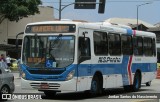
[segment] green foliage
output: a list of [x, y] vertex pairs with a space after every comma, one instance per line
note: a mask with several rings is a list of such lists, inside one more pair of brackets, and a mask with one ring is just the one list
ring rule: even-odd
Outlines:
[[17, 20], [24, 18], [22, 17], [26, 17], [30, 15], [34, 15], [35, 13], [39, 13], [38, 5], [42, 4], [41, 3], [41, 0], [0, 0], [0, 23], [6, 18], [7, 18], [11, 21], [19, 21]]

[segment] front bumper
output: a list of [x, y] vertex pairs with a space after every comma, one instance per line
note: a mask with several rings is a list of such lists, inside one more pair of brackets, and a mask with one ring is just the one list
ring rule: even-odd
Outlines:
[[[78, 89], [76, 89], [77, 82], [77, 78], [74, 78], [70, 80], [66, 81], [39, 81], [25, 80], [22, 78], [21, 79], [21, 88], [24, 89], [29, 89], [33, 90], [34, 89], [43, 91], [48, 90], [56, 91], [65, 92], [74, 92]], [[47, 87], [42, 87], [41, 88], [42, 84], [46, 84], [49, 86]]]

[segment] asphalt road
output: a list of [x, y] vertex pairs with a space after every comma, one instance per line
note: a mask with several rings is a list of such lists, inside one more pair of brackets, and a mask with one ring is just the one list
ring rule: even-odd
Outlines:
[[[136, 95], [145, 95], [149, 94], [154, 95], [152, 93], [159, 93], [159, 94], [155, 94], [160, 96], [160, 83], [160, 79], [156, 79], [152, 81], [152, 85], [148, 87], [149, 86], [142, 85], [141, 89], [137, 92], [126, 92], [122, 89], [124, 88], [108, 89], [106, 90], [103, 95], [94, 97], [95, 96], [91, 96], [83, 92], [76, 93], [58, 94], [56, 96], [52, 97], [47, 97], [41, 92], [34, 90], [22, 90], [21, 88], [21, 84], [19, 76], [18, 78], [18, 73], [13, 73], [15, 77], [15, 94], [21, 95], [21, 93], [28, 95], [28, 94], [37, 95], [37, 99], [17, 99], [11, 99], [6, 102], [14, 102], [12, 101], [19, 102], [52, 102], [66, 102], [70, 101], [87, 102], [120, 102], [160, 102], [160, 100], [158, 99], [130, 99], [129, 97], [131, 97], [135, 94]], [[122, 98], [125, 97], [128, 96], [127, 100]], [[108, 98], [109, 96], [115, 98]], [[115, 97], [120, 97], [121, 99], [118, 98], [118, 99]]]

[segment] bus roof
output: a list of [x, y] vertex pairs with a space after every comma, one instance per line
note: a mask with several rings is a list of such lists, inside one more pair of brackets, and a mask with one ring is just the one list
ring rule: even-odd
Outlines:
[[[79, 21], [66, 20], [62, 20], [60, 21], [47, 21], [37, 22], [26, 24], [29, 25], [36, 25], [51, 24], [75, 24], [77, 26], [85, 28], [94, 29], [104, 30], [108, 31], [109, 29], [113, 29], [118, 32], [120, 33], [124, 33], [124, 31], [129, 30], [130, 30], [131, 33], [133, 31], [131, 27], [126, 25], [119, 24], [115, 24], [107, 22], [87, 22], [81, 21], [83, 22]], [[143, 31], [134, 30], [136, 33], [136, 35], [146, 36], [150, 36], [155, 37], [157, 36], [155, 34], [151, 32], [147, 32]]]
[[41, 22], [37, 22], [26, 24], [29, 25], [33, 25], [46, 24], [56, 24], [54, 23], [59, 24], [79, 24], [83, 22], [71, 21], [43, 21]]

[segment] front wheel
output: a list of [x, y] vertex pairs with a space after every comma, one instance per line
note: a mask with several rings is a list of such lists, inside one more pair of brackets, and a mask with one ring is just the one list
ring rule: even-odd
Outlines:
[[99, 76], [94, 76], [91, 83], [91, 90], [90, 91], [92, 95], [97, 95], [102, 93], [102, 86], [100, 81], [98, 77]]

